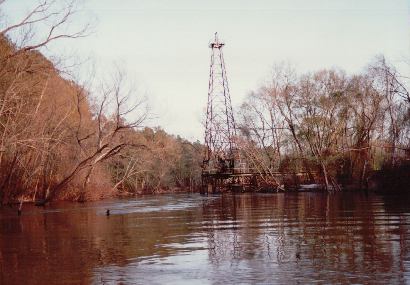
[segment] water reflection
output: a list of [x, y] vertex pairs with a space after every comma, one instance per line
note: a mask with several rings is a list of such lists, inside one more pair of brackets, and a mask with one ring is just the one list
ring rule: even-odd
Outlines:
[[[17, 217], [15, 209], [0, 209], [0, 284], [177, 284], [259, 283], [305, 283], [315, 281], [322, 283], [409, 283], [409, 223], [410, 207], [407, 199], [348, 193], [331, 195], [316, 193], [290, 194], [231, 195], [203, 197], [196, 195], [169, 195], [118, 201], [84, 204], [58, 204], [45, 209], [26, 207], [21, 218]], [[105, 217], [105, 208], [111, 208], [111, 216]]]

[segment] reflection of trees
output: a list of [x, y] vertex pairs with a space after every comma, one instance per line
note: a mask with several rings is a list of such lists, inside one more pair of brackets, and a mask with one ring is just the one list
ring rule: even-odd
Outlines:
[[[82, 205], [69, 211], [44, 214], [37, 209], [28, 207], [20, 218], [10, 209], [2, 208], [0, 215], [0, 284], [24, 284], [29, 278], [31, 284], [47, 284], [47, 280], [65, 280], [69, 283], [89, 283], [98, 279], [92, 275], [115, 277], [119, 274], [116, 270], [124, 267], [124, 272], [133, 263], [139, 266], [152, 261], [169, 260], [168, 257], [201, 252], [205, 247], [208, 259], [200, 269], [208, 279], [235, 281], [252, 276], [256, 284], [274, 278], [277, 283], [284, 283], [290, 280], [300, 280], [303, 284], [310, 280], [324, 280], [328, 283], [364, 283], [372, 280], [361, 279], [368, 275], [385, 284], [404, 282], [405, 262], [408, 258], [408, 200], [398, 201], [393, 198], [382, 199], [376, 196], [344, 193], [331, 195], [316, 193], [270, 195], [226, 195], [215, 198], [204, 198], [203, 207], [180, 210], [132, 213], [107, 217], [103, 213], [97, 216], [94, 209], [84, 209]], [[106, 275], [98, 273], [101, 266], [109, 271]], [[158, 203], [169, 202], [166, 198], [155, 198]], [[35, 214], [27, 215], [32, 210]]]
[[[406, 218], [395, 213], [386, 212], [385, 205], [380, 197], [357, 194], [330, 195], [317, 193], [305, 193], [301, 194], [251, 195], [226, 196], [207, 205], [203, 210], [203, 214], [209, 222], [209, 226], [205, 228], [208, 237], [209, 259], [215, 270], [220, 270], [225, 266], [233, 266], [239, 260], [256, 271], [260, 271], [261, 267], [271, 271], [276, 267], [293, 273], [293, 277], [306, 278], [321, 278], [335, 282], [359, 282], [363, 276], [378, 276], [387, 281], [399, 280], [403, 278], [399, 273], [404, 271], [403, 259], [408, 258], [406, 237], [407, 231]], [[325, 272], [338, 272], [331, 276]]]
[[193, 212], [180, 210], [121, 215], [96, 215], [95, 209], [73, 209], [67, 211], [43, 214], [37, 209], [27, 206], [25, 214], [35, 210], [36, 215], [22, 215], [19, 220], [14, 211], [7, 212], [3, 208], [0, 217], [0, 284], [26, 284], [26, 279], [31, 284], [47, 284], [62, 280], [68, 284], [90, 284], [96, 267], [111, 265], [125, 266], [132, 260], [152, 256], [165, 257], [176, 253], [179, 249], [168, 245], [186, 243], [189, 226], [184, 223], [179, 223], [180, 220], [196, 220]]

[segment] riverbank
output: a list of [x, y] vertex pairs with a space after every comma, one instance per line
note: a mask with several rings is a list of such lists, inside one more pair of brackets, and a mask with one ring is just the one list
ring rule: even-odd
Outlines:
[[[236, 187], [232, 192], [242, 193], [246, 192], [265, 193], [290, 192], [359, 192], [366, 191], [383, 194], [391, 194], [406, 195], [410, 193], [410, 164], [404, 164], [395, 168], [388, 168], [378, 171], [373, 171], [372, 173], [362, 186], [358, 183], [347, 184], [343, 185], [341, 183], [337, 189], [331, 186], [326, 189], [325, 185], [320, 183], [304, 184], [289, 184], [278, 190], [278, 187], [266, 187], [255, 189]], [[122, 190], [112, 191], [100, 191], [101, 195], [92, 195], [85, 199], [79, 200], [73, 195], [68, 195], [56, 196], [56, 198], [50, 201], [46, 201], [43, 199], [35, 199], [31, 196], [23, 196], [5, 203], [6, 205], [17, 206], [29, 204], [33, 204], [39, 206], [44, 206], [46, 203], [60, 201], [81, 202], [85, 202], [107, 200], [118, 198], [123, 199], [153, 195], [158, 195], [180, 193], [195, 193], [199, 192], [199, 187], [173, 187], [171, 188], [145, 189], [138, 192], [130, 192]], [[98, 193], [98, 189], [87, 189], [92, 193]]]

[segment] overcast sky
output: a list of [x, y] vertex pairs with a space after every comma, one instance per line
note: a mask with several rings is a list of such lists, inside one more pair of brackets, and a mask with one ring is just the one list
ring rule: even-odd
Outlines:
[[[313, 71], [324, 68], [339, 67], [350, 73], [359, 72], [378, 54], [383, 54], [404, 73], [410, 74], [409, 69], [402, 61], [410, 59], [410, 33], [409, 2], [404, 0], [212, 0], [120, 0], [85, 0], [82, 6], [81, 21], [91, 20], [95, 24], [94, 33], [84, 39], [52, 45], [46, 53], [76, 52], [81, 57], [93, 57], [99, 68], [110, 69], [114, 63], [123, 65], [129, 73], [129, 77], [137, 83], [139, 92], [147, 95], [153, 116], [150, 125], [160, 125], [168, 132], [180, 135], [191, 140], [203, 140], [203, 128], [201, 124], [206, 103], [210, 54], [208, 44], [216, 30], [225, 43], [224, 52], [233, 105], [236, 110], [247, 94], [266, 80], [273, 64], [284, 60], [294, 64], [299, 72]], [[10, 17], [17, 17], [37, 1], [31, 0], [9, 0], [5, 10]]]

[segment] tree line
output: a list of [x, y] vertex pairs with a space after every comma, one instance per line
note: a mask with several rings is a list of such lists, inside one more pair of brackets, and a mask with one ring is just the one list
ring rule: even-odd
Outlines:
[[[341, 186], [357, 188], [366, 188], [375, 170], [394, 168], [398, 169], [409, 162], [410, 154], [410, 97], [404, 82], [405, 78], [400, 75], [397, 71], [383, 56], [379, 56], [360, 74], [347, 75], [343, 70], [333, 69], [298, 75], [287, 63], [274, 66], [270, 81], [247, 97], [239, 112], [241, 136], [239, 142], [244, 155], [252, 168], [260, 172], [266, 185], [275, 185], [280, 188], [287, 182], [286, 178], [274, 176], [276, 172], [291, 173], [290, 179], [297, 183], [321, 183], [327, 189], [339, 190]], [[408, 167], [402, 174], [408, 176]]]
[[[75, 30], [71, 29], [70, 21], [76, 13], [75, 1], [62, 2], [42, 0], [20, 20], [11, 24], [1, 21], [0, 30], [0, 203], [29, 200], [44, 204], [53, 199], [65, 199], [82, 201], [116, 195], [166, 191], [197, 188], [200, 168], [200, 155], [202, 146], [168, 134], [159, 128], [142, 128], [148, 114], [144, 99], [130, 87], [124, 72], [114, 70], [110, 78], [94, 88], [88, 79], [82, 82], [62, 69], [58, 68], [59, 64], [44, 57], [38, 50], [57, 40], [80, 38], [88, 34], [88, 26]], [[0, 2], [0, 10], [6, 1]]]
[[[77, 39], [89, 35], [88, 25], [73, 30], [70, 23], [76, 12], [75, 0], [62, 2], [42, 0], [15, 23], [7, 23], [3, 14], [0, 23], [0, 203], [29, 200], [44, 204], [53, 199], [66, 199], [80, 201], [103, 198], [108, 196], [184, 190], [195, 191], [200, 184], [202, 157], [204, 146], [198, 142], [193, 143], [167, 133], [160, 128], [144, 128], [148, 113], [144, 99], [129, 85], [125, 72], [113, 70], [111, 77], [98, 84], [91, 84], [92, 78], [81, 81], [62, 67], [59, 61], [47, 59], [39, 50], [56, 41]], [[349, 75], [338, 69], [326, 70], [299, 75], [290, 66], [283, 64], [274, 67], [270, 81], [248, 96], [236, 114], [238, 131], [237, 143], [249, 167], [260, 174], [261, 184], [267, 187], [282, 189], [288, 184], [313, 183], [323, 184], [327, 190], [345, 187], [365, 188], [376, 169], [398, 169], [409, 162], [410, 134], [410, 97], [402, 76], [384, 57], [378, 57], [360, 74]], [[0, 12], [6, 1], [0, 0]], [[278, 172], [288, 174], [279, 177]]]

